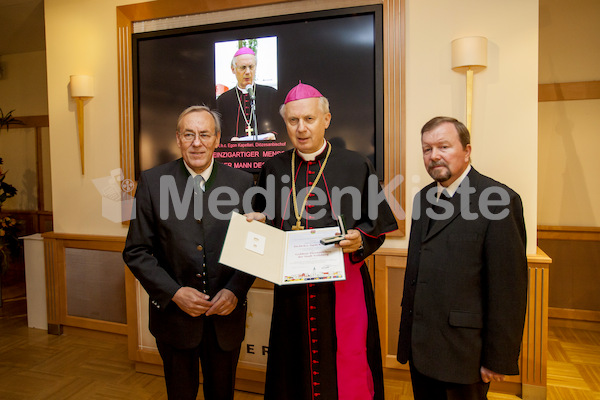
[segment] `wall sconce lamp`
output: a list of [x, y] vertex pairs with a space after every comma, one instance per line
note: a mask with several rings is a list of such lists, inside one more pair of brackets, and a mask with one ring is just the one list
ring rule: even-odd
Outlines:
[[487, 66], [487, 38], [479, 36], [473, 36], [456, 39], [451, 42], [452, 50], [452, 70], [461, 71], [466, 68], [466, 125], [469, 131], [471, 131], [472, 108], [473, 98], [473, 76], [474, 68], [479, 67], [481, 70]]
[[70, 85], [71, 97], [76, 100], [77, 108], [77, 116], [81, 165], [81, 173], [84, 174], [84, 111], [83, 113], [84, 100], [92, 98], [94, 94], [93, 87], [93, 77], [85, 75], [70, 75]]

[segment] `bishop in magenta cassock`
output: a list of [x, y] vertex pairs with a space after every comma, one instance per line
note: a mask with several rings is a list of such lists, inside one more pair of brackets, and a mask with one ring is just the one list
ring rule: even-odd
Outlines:
[[[327, 99], [314, 87], [300, 83], [289, 92], [280, 111], [295, 149], [281, 153], [265, 163], [259, 176], [258, 185], [267, 189], [270, 176], [274, 176], [275, 189], [269, 188], [275, 199], [274, 212], [270, 214], [265, 197], [255, 197], [254, 210], [261, 212], [247, 215], [249, 219], [263, 219], [281, 230], [306, 229], [335, 226], [338, 213], [344, 216], [348, 232], [339, 245], [343, 250], [346, 272], [346, 281], [278, 286], [274, 288], [274, 304], [270, 334], [265, 395], [266, 400], [304, 399], [347, 400], [384, 399], [381, 352], [373, 289], [368, 270], [364, 260], [381, 246], [387, 233], [397, 229], [396, 220], [388, 204], [382, 196], [376, 196], [382, 191], [370, 162], [356, 152], [333, 147], [324, 137], [331, 120]], [[339, 202], [334, 199], [339, 190], [350, 190], [355, 196], [344, 195]]]
[[[219, 96], [216, 103], [217, 109], [222, 118], [222, 127], [221, 142], [225, 143], [237, 138], [259, 134], [270, 133], [277, 134], [280, 130], [280, 119], [276, 111], [281, 100], [276, 89], [269, 86], [256, 84], [255, 79], [256, 74], [257, 60], [255, 52], [247, 47], [242, 47], [234, 54], [231, 64], [231, 71], [236, 77], [237, 85]], [[255, 93], [255, 110], [251, 105], [251, 98], [248, 87]]]

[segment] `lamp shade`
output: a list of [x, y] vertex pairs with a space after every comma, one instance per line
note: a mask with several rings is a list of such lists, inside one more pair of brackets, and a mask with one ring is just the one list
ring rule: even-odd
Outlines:
[[467, 37], [455, 39], [451, 42], [452, 50], [452, 68], [480, 66], [478, 67], [487, 67], [487, 38], [479, 36], [473, 36], [471, 37]]
[[85, 75], [70, 75], [70, 81], [71, 97], [94, 97], [94, 82], [93, 77]]

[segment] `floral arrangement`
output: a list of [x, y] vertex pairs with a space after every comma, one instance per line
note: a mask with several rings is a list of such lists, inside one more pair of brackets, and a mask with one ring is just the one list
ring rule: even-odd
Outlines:
[[[4, 273], [8, 266], [11, 255], [15, 255], [20, 248], [20, 244], [18, 238], [19, 225], [17, 220], [8, 216], [6, 217], [0, 218], [0, 273]], [[15, 187], [5, 182], [6, 172], [3, 172], [1, 165], [4, 163], [1, 157], [0, 159], [0, 210], [2, 209], [2, 205], [7, 199], [15, 196], [17, 192]]]

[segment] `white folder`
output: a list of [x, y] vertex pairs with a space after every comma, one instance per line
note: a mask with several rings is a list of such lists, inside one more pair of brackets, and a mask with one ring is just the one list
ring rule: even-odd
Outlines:
[[230, 222], [219, 262], [223, 264], [279, 285], [327, 282], [346, 279], [342, 249], [333, 245], [321, 245], [320, 239], [338, 234], [340, 229], [336, 227], [303, 230], [286, 232], [261, 222], [255, 221], [248, 222], [244, 216], [238, 213], [233, 213]]

